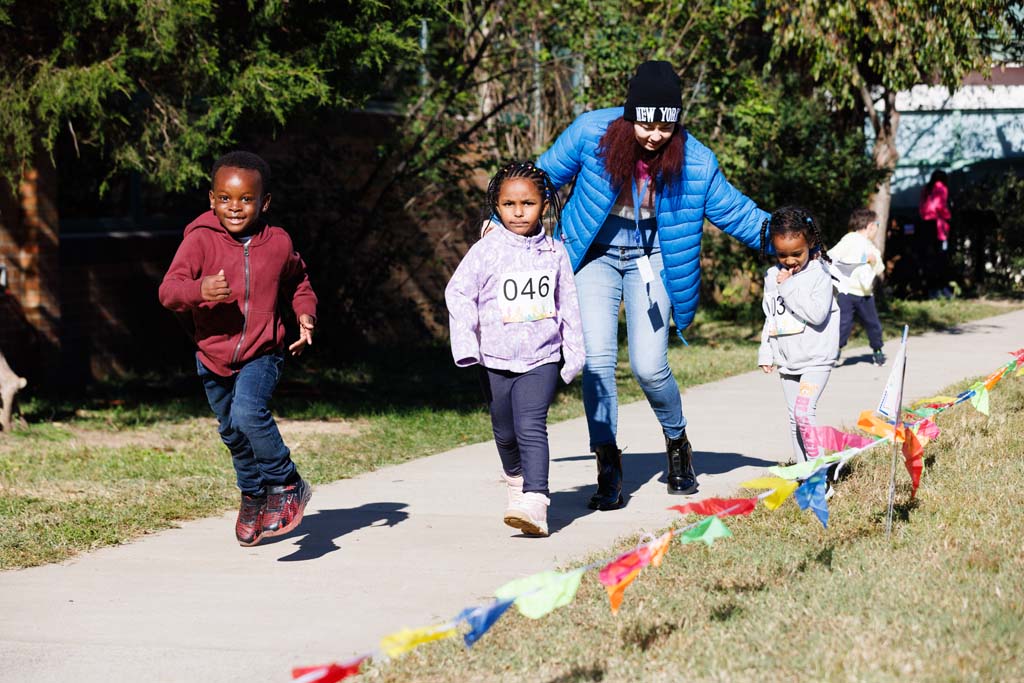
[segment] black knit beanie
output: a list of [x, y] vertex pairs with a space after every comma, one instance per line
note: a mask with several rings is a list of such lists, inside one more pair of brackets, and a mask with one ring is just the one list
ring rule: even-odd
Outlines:
[[635, 76], [629, 81], [627, 98], [624, 107], [623, 120], [644, 123], [671, 122], [677, 123], [680, 115], [681, 107], [681, 81], [669, 62], [663, 61], [647, 61], [638, 66]]

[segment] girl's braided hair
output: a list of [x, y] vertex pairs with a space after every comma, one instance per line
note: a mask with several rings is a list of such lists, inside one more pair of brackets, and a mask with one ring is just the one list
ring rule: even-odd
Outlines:
[[549, 224], [553, 232], [560, 221], [562, 208], [561, 200], [555, 187], [547, 173], [530, 161], [512, 161], [500, 168], [490, 181], [487, 190], [487, 214], [482, 218], [485, 222], [498, 214], [498, 201], [501, 188], [506, 180], [521, 178], [533, 182], [541, 196], [542, 202], [546, 202], [546, 208], [540, 219], [542, 232]]
[[773, 212], [769, 218], [764, 220], [761, 227], [760, 244], [760, 251], [762, 258], [767, 258], [768, 248], [771, 238], [777, 235], [794, 234], [803, 234], [812, 252], [812, 257], [816, 250], [822, 259], [831, 264], [831, 259], [828, 255], [824, 239], [813, 216], [807, 209], [797, 206], [785, 206]]

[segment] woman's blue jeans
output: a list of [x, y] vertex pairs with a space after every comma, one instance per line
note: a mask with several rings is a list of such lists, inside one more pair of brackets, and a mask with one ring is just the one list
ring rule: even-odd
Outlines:
[[220, 437], [231, 453], [239, 489], [248, 495], [263, 496], [267, 486], [290, 484], [298, 478], [296, 469], [269, 409], [268, 404], [280, 378], [283, 356], [279, 354], [257, 356], [248, 362], [232, 377], [223, 377], [211, 372], [197, 359], [197, 372], [204, 386], [210, 406], [218, 419]]
[[616, 442], [617, 429], [617, 392], [615, 378], [618, 353], [618, 324], [620, 303], [624, 301], [630, 363], [633, 374], [646, 396], [666, 435], [674, 439], [682, 435], [686, 425], [678, 386], [669, 366], [667, 353], [671, 305], [661, 275], [663, 264], [660, 250], [649, 255], [655, 279], [645, 285], [636, 264], [643, 251], [640, 247], [595, 246], [590, 249], [575, 279], [579, 299], [587, 358], [583, 374], [583, 396], [589, 431], [591, 448]]

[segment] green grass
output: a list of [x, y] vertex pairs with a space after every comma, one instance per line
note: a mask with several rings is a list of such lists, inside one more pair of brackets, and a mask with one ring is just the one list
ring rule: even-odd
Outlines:
[[[197, 379], [190, 375], [168, 378], [137, 378], [119, 383], [96, 385], [87, 395], [59, 398], [29, 395], [21, 404], [22, 425], [0, 441], [0, 540], [0, 570], [63, 560], [81, 551], [126, 541], [184, 520], [216, 514], [238, 503], [230, 459], [218, 438]], [[276, 415], [290, 419], [330, 421], [307, 428], [289, 443], [301, 471], [312, 483], [323, 483], [491, 438], [489, 418], [481, 400], [476, 370], [454, 369], [447, 347], [374, 354], [340, 369], [301, 365], [288, 368], [273, 407]], [[687, 333], [688, 347], [672, 336], [669, 359], [682, 388], [753, 370], [760, 325], [701, 314]], [[915, 333], [1013, 310], [1018, 304], [952, 301], [946, 302], [895, 303], [883, 316], [888, 334], [893, 337], [906, 319]], [[550, 413], [553, 422], [583, 415], [579, 380], [561, 390]], [[623, 341], [617, 375], [621, 402], [643, 399], [642, 392], [629, 373], [627, 350]], [[337, 430], [339, 420], [346, 428], [341, 435]]]
[[[660, 568], [647, 568], [628, 590], [618, 617], [610, 613], [605, 592], [592, 571], [585, 578], [574, 603], [534, 622], [511, 611], [472, 649], [467, 651], [458, 640], [424, 646], [401, 660], [370, 665], [375, 680], [390, 681], [744, 681], [756, 678], [819, 681], [1024, 681], [1024, 515], [1024, 378], [1006, 378], [992, 393], [992, 416], [986, 418], [964, 403], [938, 418], [944, 434], [926, 449], [926, 468], [916, 500], [910, 498], [909, 479], [901, 466], [892, 542], [886, 542], [884, 529], [890, 450], [874, 450], [857, 459], [830, 503], [830, 528], [824, 531], [812, 514], [789, 502], [773, 513], [760, 508], [749, 517], [726, 519], [734, 535], [710, 547], [673, 545]], [[600, 555], [609, 559], [632, 546], [629, 541]], [[969, 385], [967, 381], [943, 392], [951, 394]]]

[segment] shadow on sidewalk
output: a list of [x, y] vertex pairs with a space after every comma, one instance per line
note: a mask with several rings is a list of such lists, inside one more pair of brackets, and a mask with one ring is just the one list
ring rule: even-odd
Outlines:
[[317, 559], [329, 553], [339, 549], [334, 540], [354, 531], [367, 527], [392, 527], [407, 519], [409, 514], [403, 510], [408, 504], [395, 502], [368, 503], [357, 508], [322, 510], [305, 516], [298, 528], [286, 535], [269, 539], [260, 545], [268, 545], [300, 537], [297, 542], [298, 548], [290, 554], [277, 559], [282, 562], [290, 562]]
[[[627, 507], [631, 496], [654, 479], [661, 484], [668, 483], [665, 475], [666, 457], [665, 452], [647, 453], [628, 452], [623, 452], [623, 478], [622, 491]], [[571, 525], [575, 520], [597, 512], [586, 507], [590, 498], [596, 490], [596, 467], [593, 483], [568, 489], [551, 492], [548, 523], [550, 532], [554, 533]], [[744, 467], [767, 467], [778, 465], [776, 461], [755, 458], [732, 452], [726, 453], [703, 451], [694, 451], [694, 466], [697, 474], [720, 474]], [[594, 460], [594, 455], [580, 455], [551, 459], [555, 462]], [[685, 499], [685, 496], [673, 496], [672, 499]]]

